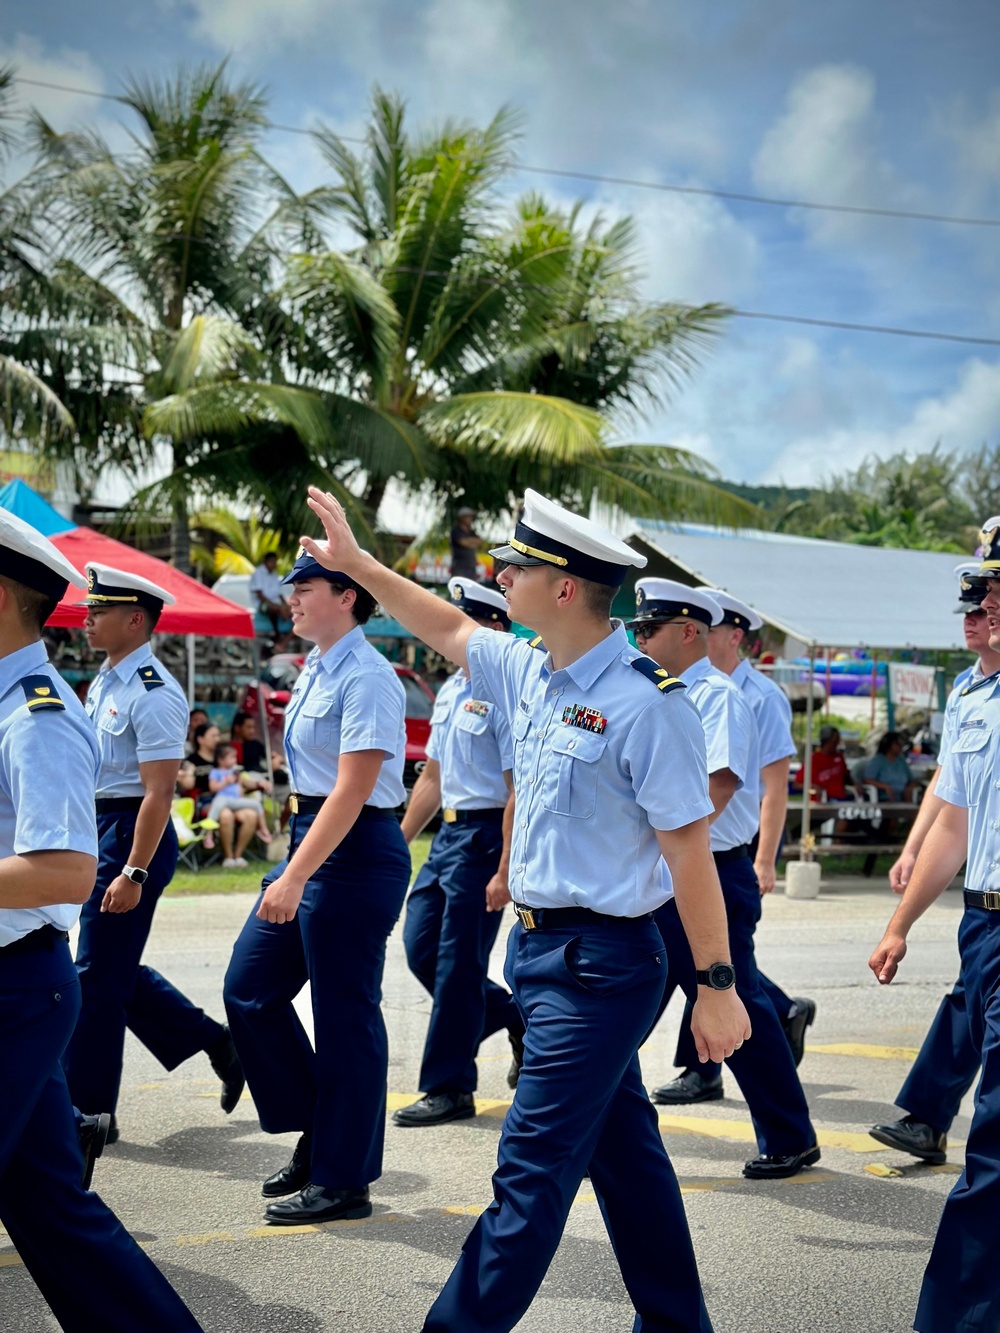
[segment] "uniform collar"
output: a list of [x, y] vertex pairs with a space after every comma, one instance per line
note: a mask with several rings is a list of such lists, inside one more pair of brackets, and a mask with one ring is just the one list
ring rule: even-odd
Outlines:
[[359, 648], [365, 641], [362, 627], [358, 624], [334, 644], [323, 654], [316, 659], [316, 667], [332, 674], [340, 663], [350, 654], [357, 654]]
[[680, 674], [679, 678], [685, 685], [689, 686], [702, 679], [714, 674], [721, 676], [725, 674], [717, 671], [712, 665], [707, 654], [692, 664]]
[[754, 674], [754, 668], [752, 668], [748, 659], [744, 658], [739, 661], [731, 674], [730, 679], [738, 682], [750, 677]]
[[[620, 621], [615, 621], [613, 629], [608, 635], [582, 656], [562, 669], [571, 679], [576, 686], [582, 689], [590, 689], [611, 663], [621, 657], [622, 653], [629, 648], [629, 642], [624, 627]], [[551, 655], [548, 654], [546, 663], [550, 676], [556, 675], [551, 666]]]
[[148, 641], [119, 661], [114, 667], [110, 666], [107, 659], [102, 663], [101, 671], [109, 674], [113, 672], [123, 682], [129, 679], [145, 661], [152, 657], [152, 651]]
[[14, 684], [33, 669], [48, 663], [48, 656], [43, 642], [39, 640], [0, 658], [0, 696], [4, 695]]

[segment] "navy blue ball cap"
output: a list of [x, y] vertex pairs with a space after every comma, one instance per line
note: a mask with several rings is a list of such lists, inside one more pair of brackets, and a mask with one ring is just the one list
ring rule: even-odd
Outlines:
[[327, 569], [306, 552], [301, 550], [291, 570], [281, 581], [283, 585], [287, 585], [314, 578], [318, 578], [352, 587], [358, 587], [355, 581], [342, 572]]

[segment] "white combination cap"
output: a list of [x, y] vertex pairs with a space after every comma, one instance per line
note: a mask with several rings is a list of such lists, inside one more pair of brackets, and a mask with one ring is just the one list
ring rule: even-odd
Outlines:
[[174, 605], [176, 600], [171, 593], [149, 580], [135, 574], [96, 563], [87, 563], [87, 596], [83, 605], [95, 605], [134, 604], [158, 611], [165, 605]]
[[722, 623], [747, 631], [755, 631], [763, 625], [762, 617], [746, 603], [721, 589], [707, 588], [703, 590], [718, 603], [722, 610]]
[[507, 544], [489, 551], [492, 556], [509, 564], [521, 566], [550, 565], [570, 574], [607, 586], [620, 587], [628, 568], [644, 568], [648, 560], [598, 524], [566, 509], [529, 488], [526, 492], [522, 520], [516, 524], [514, 535]]
[[480, 620], [510, 624], [509, 608], [505, 596], [494, 589], [486, 588], [472, 579], [454, 575], [448, 582], [449, 595], [456, 606], [471, 617]]
[[636, 616], [627, 626], [631, 629], [643, 624], [683, 617], [689, 618], [710, 626], [718, 625], [723, 619], [722, 607], [709, 592], [702, 588], [693, 588], [676, 581], [658, 578], [639, 579], [636, 584]]
[[85, 578], [52, 542], [24, 520], [5, 509], [0, 508], [0, 573], [24, 585], [58, 600], [64, 596], [70, 583], [81, 589], [86, 586]]

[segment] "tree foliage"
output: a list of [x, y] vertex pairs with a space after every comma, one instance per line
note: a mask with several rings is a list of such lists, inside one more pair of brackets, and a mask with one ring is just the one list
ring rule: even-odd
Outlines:
[[[973, 461], [935, 446], [929, 450], [912, 456], [900, 452], [887, 458], [870, 457], [855, 470], [837, 475], [803, 499], [789, 500], [775, 517], [778, 530], [866, 545], [901, 547], [913, 549], [967, 552], [975, 545], [971, 534], [978, 526], [980, 502], [970, 484]], [[991, 491], [1000, 503], [1000, 485], [994, 480]], [[989, 453], [979, 455], [983, 473]]]
[[[222, 499], [245, 507], [286, 538], [310, 518], [302, 498], [307, 482], [321, 482], [347, 504], [373, 544], [381, 501], [394, 480], [443, 516], [456, 499], [493, 514], [512, 510], [529, 484], [585, 509], [593, 497], [639, 514], [758, 524], [761, 511], [721, 488], [710, 466], [681, 449], [629, 442], [645, 413], [668, 402], [718, 335], [727, 312], [722, 307], [645, 302], [635, 225], [553, 208], [537, 193], [506, 203], [500, 192], [513, 164], [520, 120], [505, 108], [484, 128], [451, 121], [431, 133], [410, 133], [401, 100], [375, 90], [364, 150], [358, 154], [328, 129], [315, 134], [329, 177], [314, 190], [298, 195], [261, 154], [266, 102], [259, 86], [231, 78], [224, 64], [158, 80], [132, 79], [119, 99], [131, 127], [130, 145], [120, 150], [95, 132], [60, 132], [34, 113], [23, 131], [36, 165], [1, 213], [0, 382], [35, 409], [21, 412], [15, 429], [38, 436], [47, 453], [72, 460], [84, 490], [113, 465], [141, 482], [135, 509], [173, 513], [175, 560], [188, 563], [188, 513]], [[329, 247], [332, 224], [353, 237], [340, 251]]]

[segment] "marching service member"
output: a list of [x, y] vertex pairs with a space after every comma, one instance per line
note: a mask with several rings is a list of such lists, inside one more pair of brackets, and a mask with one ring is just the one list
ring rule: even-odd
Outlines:
[[[463, 612], [386, 569], [358, 547], [338, 501], [312, 487], [309, 503], [323, 520], [329, 544], [302, 539], [309, 555], [329, 569], [343, 569], [416, 635], [467, 670], [474, 696], [494, 703], [508, 718], [513, 740], [514, 812], [509, 882], [518, 920], [509, 937], [506, 977], [527, 1024], [523, 1069], [501, 1133], [493, 1201], [473, 1227], [456, 1267], [425, 1320], [424, 1333], [507, 1333], [525, 1313], [550, 1264], [582, 1177], [588, 1168], [641, 1329], [710, 1331], [679, 1188], [641, 1080], [637, 1049], [655, 1015], [664, 982], [664, 948], [650, 914], [662, 903], [661, 853], [671, 867], [678, 904], [697, 968], [731, 977], [723, 904], [708, 844], [708, 796], [703, 732], [683, 688], [630, 647], [622, 626], [609, 624], [610, 604], [628, 569], [645, 560], [606, 530], [527, 490], [523, 517], [509, 543], [491, 553], [508, 564], [499, 576], [513, 619], [533, 627], [542, 638], [531, 642], [477, 628]], [[723, 1060], [751, 1034], [747, 1015], [732, 985], [725, 989], [701, 988], [692, 1023], [701, 1055]]]

